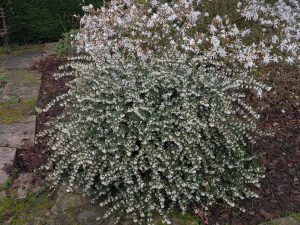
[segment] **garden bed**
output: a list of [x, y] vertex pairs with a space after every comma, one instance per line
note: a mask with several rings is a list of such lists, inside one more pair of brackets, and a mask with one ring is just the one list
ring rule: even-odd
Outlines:
[[[42, 112], [42, 109], [53, 99], [60, 94], [64, 93], [67, 89], [65, 84], [69, 79], [63, 78], [57, 80], [53, 77], [53, 73], [57, 70], [57, 68], [66, 60], [53, 57], [49, 57], [43, 58], [35, 63], [34, 63], [33, 67], [40, 72], [42, 76], [41, 81], [41, 86], [38, 100], [37, 104], [38, 108], [36, 127], [36, 133], [41, 132], [45, 127], [45, 123], [49, 121], [60, 113], [62, 110], [56, 107], [52, 107], [48, 112]], [[19, 149], [17, 153], [16, 164], [22, 171], [27, 172], [32, 172], [37, 169], [46, 163], [50, 153], [46, 146], [47, 146], [47, 139], [39, 139], [38, 143], [37, 143], [32, 147], [28, 149]]]
[[[291, 69], [283, 69], [279, 71], [274, 68], [265, 68], [271, 74], [261, 77], [266, 83], [273, 87], [273, 90], [261, 99], [249, 99], [255, 107], [260, 107], [262, 116], [261, 121], [261, 128], [271, 128], [274, 132], [273, 136], [260, 138], [252, 149], [259, 157], [259, 161], [262, 166], [266, 168], [266, 176], [261, 182], [261, 187], [257, 189], [259, 195], [259, 199], [246, 199], [241, 205], [246, 209], [245, 213], [239, 211], [221, 207], [214, 207], [210, 209], [208, 214], [203, 216], [203, 219], [207, 218], [210, 224], [218, 223], [221, 224], [255, 224], [295, 212], [300, 212], [300, 138], [300, 111], [299, 98], [300, 94], [299, 79], [299, 72], [297, 68]], [[62, 78], [55, 81], [53, 74], [59, 65], [63, 64], [65, 60], [59, 59], [52, 57], [48, 57], [35, 64], [35, 68], [42, 73], [42, 79], [40, 93], [38, 103], [38, 108], [44, 108], [48, 102], [58, 95], [67, 91], [66, 82], [70, 79]], [[19, 149], [17, 156], [17, 166], [23, 172], [30, 172], [35, 170], [46, 163], [51, 153], [46, 147], [47, 139], [39, 139], [40, 142], [30, 149]], [[45, 123], [61, 113], [61, 109], [57, 107], [53, 107], [47, 112], [40, 112], [37, 117], [37, 133], [41, 131], [45, 128]]]
[[270, 75], [261, 78], [274, 89], [269, 93], [265, 94], [264, 99], [251, 99], [252, 103], [257, 107], [262, 107], [261, 114], [261, 127], [266, 128], [272, 128], [274, 135], [257, 140], [257, 144], [252, 147], [253, 151], [259, 156], [259, 162], [266, 169], [265, 173], [266, 177], [261, 181], [261, 186], [257, 191], [260, 197], [257, 199], [246, 199], [241, 205], [246, 209], [245, 213], [223, 209], [212, 208], [210, 218], [214, 221], [222, 222], [226, 221], [230, 224], [254, 224], [274, 218], [290, 214], [293, 212], [300, 212], [300, 148], [300, 110], [299, 99], [300, 93], [299, 70], [296, 68], [284, 69], [272, 68], [266, 68]]

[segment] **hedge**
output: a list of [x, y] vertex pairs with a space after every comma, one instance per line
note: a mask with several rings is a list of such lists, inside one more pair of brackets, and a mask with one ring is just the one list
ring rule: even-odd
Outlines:
[[[61, 37], [63, 33], [69, 31], [70, 29], [78, 27], [78, 20], [73, 17], [74, 14], [82, 14], [82, 0], [7, 0], [2, 0], [0, 4], [4, 7], [7, 14], [7, 23], [10, 29], [9, 31], [10, 35], [9, 39], [11, 43], [25, 44], [30, 43], [38, 43], [56, 41]], [[83, 4], [92, 4], [96, 6], [100, 6], [102, 1], [103, 0], [88, 0]]]

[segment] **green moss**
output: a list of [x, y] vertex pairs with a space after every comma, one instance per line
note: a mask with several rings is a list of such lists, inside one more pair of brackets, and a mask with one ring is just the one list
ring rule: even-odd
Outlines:
[[72, 224], [73, 225], [80, 225], [80, 222], [79, 224], [76, 218], [77, 216], [77, 208], [69, 208], [68, 210], [67, 208], [66, 214], [67, 212], [67, 216], [68, 222], [69, 220]]
[[11, 46], [10, 50], [9, 51], [6, 49], [2, 47], [0, 47], [0, 58], [3, 57], [12, 56], [16, 56], [21, 54], [25, 51], [32, 50], [40, 51], [44, 50], [44, 45], [40, 44], [36, 44], [34, 45], [19, 45]]
[[39, 82], [35, 76], [31, 73], [25, 73], [27, 74], [23, 74], [23, 75], [19, 77], [21, 78], [20, 82], [24, 83], [28, 83], [32, 85], [37, 85]]
[[0, 94], [1, 94], [7, 82], [7, 79], [5, 74], [0, 72]]
[[[174, 213], [172, 217], [172, 221], [176, 223], [174, 224], [183, 225], [200, 225], [201, 223], [198, 218], [197, 218], [193, 216], [188, 214], [184, 214]], [[159, 222], [158, 225], [167, 225], [161, 222]]]
[[295, 213], [291, 215], [292, 218], [298, 222], [300, 222], [300, 213]]
[[198, 225], [200, 224], [197, 218], [188, 214], [178, 214], [176, 217], [179, 223], [177, 224], [184, 225]]
[[10, 84], [14, 86], [29, 86], [27, 85], [35, 86], [39, 84], [39, 81], [37, 77], [32, 73], [24, 71], [23, 71], [16, 73], [16, 71], [10, 80]]
[[29, 192], [25, 199], [16, 199], [9, 197], [0, 198], [0, 223], [6, 221], [10, 221], [9, 225], [10, 224], [15, 225], [21, 225], [26, 224], [36, 217], [44, 218], [47, 211], [50, 210], [53, 205], [53, 201], [47, 195], [45, 189], [42, 189], [36, 193]]
[[7, 178], [9, 179], [6, 179], [4, 183], [1, 185], [0, 186], [0, 191], [6, 190], [10, 188], [9, 187], [12, 185], [12, 181], [11, 178]]
[[0, 104], [0, 124], [9, 124], [21, 121], [23, 118], [33, 112], [36, 104], [34, 100], [30, 99], [26, 100], [18, 101], [12, 101], [1, 103]]

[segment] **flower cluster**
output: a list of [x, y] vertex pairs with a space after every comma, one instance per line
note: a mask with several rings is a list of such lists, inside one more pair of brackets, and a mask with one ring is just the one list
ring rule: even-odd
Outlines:
[[[267, 64], [271, 62], [277, 62], [284, 59], [286, 63], [293, 64], [296, 60], [299, 64], [300, 57], [299, 53], [300, 35], [300, 5], [299, 1], [293, 0], [283, 1], [285, 0], [278, 0], [273, 5], [267, 4], [262, 0], [250, 0], [243, 4], [239, 4], [239, 10], [246, 20], [251, 20], [260, 25], [258, 31], [260, 34], [261, 40], [261, 45], [265, 46], [269, 46], [270, 51], [265, 53], [263, 56], [263, 63]], [[283, 55], [270, 53], [273, 48]]]
[[[235, 66], [241, 66], [247, 68], [255, 68], [265, 64], [282, 62], [290, 64], [299, 63], [300, 23], [300, 5], [298, 1], [292, 0], [280, 0], [272, 4], [267, 4], [262, 0], [248, 0], [240, 2], [228, 0], [222, 3], [222, 8], [210, 7], [220, 1], [198, 0], [179, 0], [166, 3], [160, 1], [114, 0], [107, 6], [97, 10], [90, 6], [83, 8], [87, 13], [81, 20], [82, 29], [77, 38], [78, 51], [99, 53], [104, 46], [109, 46], [113, 48], [125, 48], [128, 52], [143, 58], [155, 52], [162, 52], [168, 49], [173, 49], [173, 54], [187, 53], [220, 62]], [[223, 14], [227, 6], [230, 7], [229, 15]]]

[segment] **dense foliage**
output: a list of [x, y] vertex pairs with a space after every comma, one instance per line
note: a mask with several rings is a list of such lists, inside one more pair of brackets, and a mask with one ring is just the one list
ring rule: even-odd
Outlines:
[[53, 152], [49, 165], [55, 169], [51, 177], [54, 185], [65, 184], [69, 191], [79, 187], [83, 193], [102, 200], [101, 204], [112, 206], [105, 216], [115, 212], [131, 214], [135, 222], [147, 221], [151, 225], [154, 214], [159, 213], [168, 224], [168, 213], [178, 205], [185, 212], [190, 205], [196, 210], [202, 210], [217, 202], [222, 202], [235, 207], [238, 200], [257, 196], [251, 190], [252, 185], [259, 185], [259, 180], [263, 175], [250, 152], [247, 145], [253, 142], [256, 135], [262, 133], [257, 127], [255, 121], [259, 116], [245, 101], [248, 92], [261, 96], [266, 87], [258, 82], [251, 76], [251, 72], [264, 64], [275, 63], [294, 64], [298, 59], [299, 25], [291, 14], [299, 18], [299, 4], [292, 0], [280, 0], [275, 3], [267, 4], [259, 0], [249, 0], [241, 2], [230, 0], [224, 2], [235, 10], [229, 12], [231, 17], [223, 13], [212, 15], [216, 8], [213, 1], [190, 1], [186, 0], [166, 1], [115, 0], [101, 9], [95, 10], [92, 5], [82, 8], [87, 12], [81, 21], [82, 27], [74, 42], [81, 55], [69, 59], [68, 63], [56, 77], [71, 75], [74, 79], [69, 83], [69, 91], [52, 102], [46, 110], [56, 103], [64, 108], [63, 114], [47, 125], [50, 128], [41, 134], [49, 137], [49, 145]]
[[74, 42], [75, 38], [78, 33], [78, 30], [74, 29], [73, 29], [68, 32], [64, 33], [62, 38], [55, 44], [56, 54], [57, 52], [58, 56], [71, 56], [75, 54], [76, 54], [76, 48], [72, 43]]
[[71, 74], [76, 78], [70, 83], [70, 91], [59, 98], [57, 103], [65, 108], [65, 112], [50, 125], [51, 129], [46, 132], [49, 137], [49, 144], [54, 152], [50, 160], [55, 169], [52, 178], [54, 184], [64, 183], [69, 191], [78, 186], [83, 192], [94, 197], [105, 197], [103, 204], [112, 203], [112, 209], [107, 216], [114, 211], [132, 213], [134, 221], [141, 221], [145, 219], [150, 223], [155, 212], [159, 212], [167, 222], [167, 213], [178, 205], [184, 211], [193, 204], [201, 203], [201, 209], [210, 206], [218, 200], [222, 200], [232, 206], [240, 199], [256, 196], [250, 189], [250, 184], [257, 184], [262, 174], [246, 147], [246, 140], [253, 140], [250, 134], [258, 131], [253, 119], [259, 116], [242, 100], [245, 96], [242, 92], [245, 88], [257, 91], [265, 89], [245, 73], [222, 68], [204, 67], [197, 62], [190, 62], [184, 54], [181, 58], [172, 58], [169, 53], [159, 57], [152, 57], [145, 61], [124, 58], [121, 54], [115, 53], [111, 55], [110, 51], [103, 49], [100, 55], [93, 57], [76, 57], [67, 64], [68, 69], [73, 68], [74, 72], [65, 72], [64, 76]]
[[[18, 44], [30, 43], [45, 42], [56, 41], [61, 37], [62, 33], [66, 32], [72, 28], [79, 28], [79, 19], [73, 17], [74, 14], [78, 15], [82, 14], [82, 0], [21, 0], [23, 1], [15, 0], [1, 0], [0, 4], [4, 7], [8, 17], [7, 20], [10, 34], [9, 38], [11, 43], [20, 43]], [[87, 4], [92, 3], [96, 6], [100, 6], [101, 0], [89, 0], [84, 2]]]

